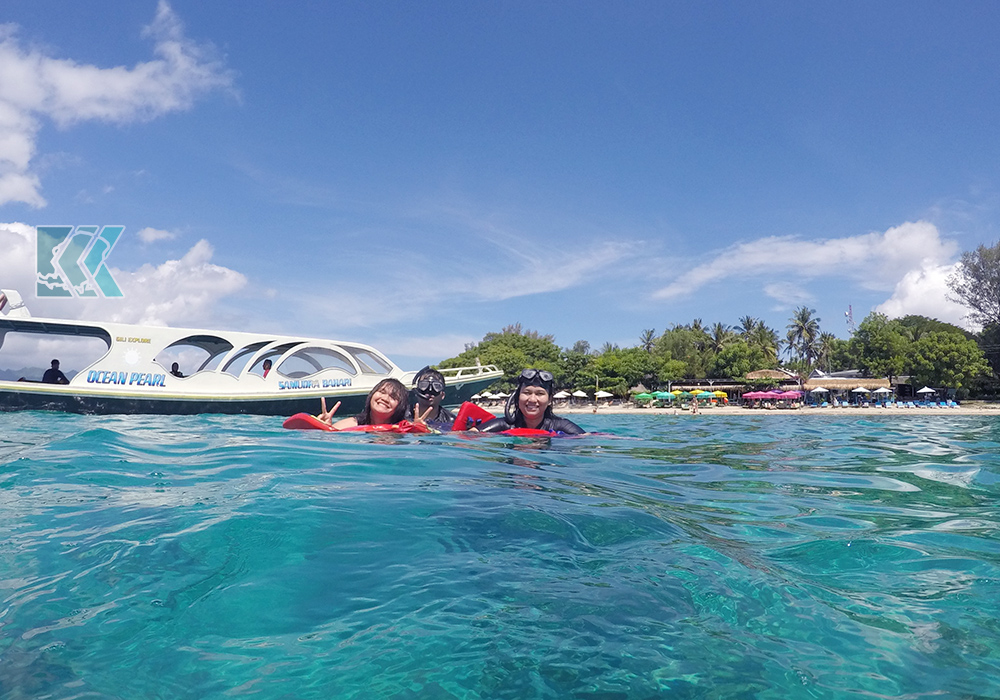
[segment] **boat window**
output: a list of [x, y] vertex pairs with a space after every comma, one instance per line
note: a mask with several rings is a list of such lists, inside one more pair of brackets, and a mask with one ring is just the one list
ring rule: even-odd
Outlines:
[[238, 376], [250, 360], [254, 353], [270, 343], [268, 341], [254, 343], [246, 346], [239, 351], [222, 369], [223, 372]]
[[364, 374], [389, 374], [393, 368], [384, 360], [371, 351], [357, 347], [343, 346], [358, 362]]
[[40, 381], [45, 371], [49, 369], [52, 358], [60, 360], [60, 369], [71, 382], [76, 374], [93, 365], [106, 355], [111, 345], [111, 337], [105, 332], [102, 337], [97, 332], [86, 334], [71, 332], [30, 332], [4, 331], [0, 327], [0, 380], [16, 381], [22, 378], [31, 381]]
[[334, 369], [342, 371], [353, 376], [357, 374], [357, 370], [346, 356], [330, 348], [308, 347], [299, 350], [284, 360], [277, 369], [283, 376], [291, 378], [298, 378], [307, 376], [323, 370]]
[[169, 372], [174, 362], [178, 364], [178, 370], [186, 376], [207, 370], [214, 370], [229, 352], [233, 349], [233, 345], [228, 341], [217, 336], [201, 335], [196, 335], [184, 338], [173, 343], [157, 354], [155, 361]]
[[267, 360], [271, 360], [272, 364], [282, 355], [289, 350], [301, 344], [300, 342], [291, 342], [272, 348], [257, 358], [253, 365], [247, 373], [263, 376], [263, 363]]

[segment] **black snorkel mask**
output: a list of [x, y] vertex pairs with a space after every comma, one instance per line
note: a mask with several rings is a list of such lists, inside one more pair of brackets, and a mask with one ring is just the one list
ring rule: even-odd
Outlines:
[[422, 376], [415, 384], [414, 391], [417, 396], [427, 402], [431, 401], [441, 393], [445, 391], [445, 383], [433, 376]]

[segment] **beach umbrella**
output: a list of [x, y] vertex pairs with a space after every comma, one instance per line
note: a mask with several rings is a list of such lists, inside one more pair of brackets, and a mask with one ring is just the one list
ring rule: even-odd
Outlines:
[[676, 396], [683, 397], [691, 397], [693, 393], [686, 391], [682, 391], [678, 394], [674, 392]]
[[605, 391], [601, 390], [596, 392], [595, 397], [598, 398], [606, 398], [611, 397], [614, 395], [612, 393]]
[[[647, 400], [655, 398], [659, 398], [659, 396], [655, 396], [649, 393], [643, 392], [644, 393], [637, 394], [634, 398], [637, 400]], [[671, 397], [672, 399], [672, 394]]]
[[560, 391], [555, 394], [553, 398], [558, 399], [566, 399], [570, 397], [569, 393], [565, 391]]
[[794, 399], [802, 397], [802, 392], [792, 390], [786, 391], [781, 393], [780, 398], [785, 399]]
[[881, 387], [877, 389], [872, 393], [881, 394], [885, 394], [892, 393], [892, 390], [888, 388], [884, 387]]
[[827, 388], [823, 387], [817, 387], [811, 390], [810, 389], [810, 393], [828, 393], [829, 391]]
[[656, 392], [653, 394], [657, 400], [672, 400], [675, 398], [675, 394], [671, 392]]
[[926, 386], [924, 386], [924, 387], [916, 392], [916, 393], [920, 394], [931, 393], [936, 393], [936, 390]]
[[572, 396], [579, 398], [588, 398], [588, 396], [585, 392], [581, 390], [577, 390], [572, 393]]
[[493, 396], [495, 397], [493, 398], [507, 398], [511, 395], [510, 394], [503, 392], [499, 392]]
[[854, 392], [852, 393], [872, 393], [867, 388], [863, 387], [858, 387], [850, 391]]
[[477, 393], [478, 394], [473, 394], [471, 397], [472, 400], [478, 400], [482, 398], [482, 396], [481, 395]]
[[714, 395], [710, 392], [706, 391], [702, 391], [696, 394], [696, 398], [702, 399], [709, 398], [713, 398]]
[[724, 391], [718, 390], [716, 391], [712, 394], [716, 397], [721, 398], [725, 398], [729, 395]]
[[675, 396], [679, 396], [682, 394], [687, 393], [682, 390], [678, 389], [677, 389], [670, 392]]

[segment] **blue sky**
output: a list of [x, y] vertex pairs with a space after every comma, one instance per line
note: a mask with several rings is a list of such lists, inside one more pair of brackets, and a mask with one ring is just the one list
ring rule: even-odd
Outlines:
[[[638, 2], [348, 3], [61, 2], [6, 0], [0, 17], [0, 171], [0, 286], [20, 288], [34, 314], [254, 330], [359, 340], [377, 346], [408, 369], [458, 353], [466, 343], [513, 322], [554, 335], [558, 344], [635, 345], [642, 330], [701, 320], [734, 324], [746, 314], [783, 330], [795, 306], [815, 308], [823, 329], [847, 337], [844, 312], [921, 313], [959, 323], [964, 311], [946, 300], [945, 281], [961, 251], [997, 241], [1000, 212], [1000, 70], [1000, 7], [991, 2], [697, 3]], [[34, 226], [48, 224], [121, 224], [127, 228], [109, 260], [124, 300], [34, 299]]]

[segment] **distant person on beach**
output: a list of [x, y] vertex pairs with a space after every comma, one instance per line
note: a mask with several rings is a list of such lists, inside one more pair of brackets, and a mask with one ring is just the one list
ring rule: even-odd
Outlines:
[[445, 380], [442, 373], [428, 366], [417, 372], [413, 386], [413, 393], [415, 400], [411, 407], [407, 408], [406, 419], [413, 420], [415, 414], [420, 420], [431, 423], [448, 424], [449, 428], [454, 423], [455, 417], [451, 412], [441, 406], [445, 396]]
[[175, 377], [182, 378], [185, 376], [179, 369], [179, 364], [176, 362], [172, 363], [170, 374]]
[[504, 416], [484, 423], [478, 430], [489, 433], [501, 432], [515, 428], [524, 428], [544, 430], [572, 435], [583, 434], [585, 431], [573, 422], [553, 415], [551, 404], [554, 386], [554, 378], [551, 372], [535, 369], [524, 369], [518, 379], [518, 386], [505, 405]]
[[60, 369], [60, 363], [58, 359], [52, 359], [50, 368], [44, 372], [42, 379], [42, 383], [59, 384], [68, 385], [69, 381]]
[[272, 367], [272, 362], [270, 359], [266, 359], [262, 365], [263, 373], [262, 377], [266, 378]]
[[342, 403], [338, 402], [327, 412], [325, 398], [321, 399], [322, 411], [316, 418], [339, 430], [356, 427], [360, 425], [390, 425], [398, 423], [404, 419], [406, 412], [409, 392], [401, 382], [391, 377], [379, 382], [368, 394], [363, 411], [355, 416], [344, 418], [335, 423], [331, 420]]

